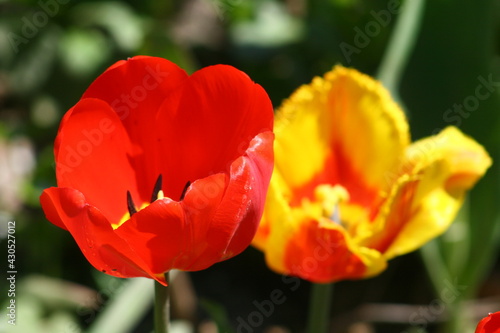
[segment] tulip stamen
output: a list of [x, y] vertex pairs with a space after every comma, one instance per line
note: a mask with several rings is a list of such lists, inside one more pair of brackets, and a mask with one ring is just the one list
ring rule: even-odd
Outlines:
[[129, 213], [130, 217], [137, 212], [137, 210], [133, 201], [130, 191], [127, 191], [127, 206]]
[[[150, 201], [151, 203], [158, 199], [160, 199], [160, 192], [162, 187], [162, 175], [160, 174], [157, 179], [155, 183], [151, 199]], [[164, 196], [162, 195], [161, 195], [162, 198]]]
[[184, 187], [180, 197], [180, 201], [183, 200], [189, 186], [190, 186], [191, 182], [189, 181], [188, 180]]
[[321, 204], [323, 212], [323, 216], [331, 220], [333, 222], [342, 225], [340, 210], [340, 204], [349, 200], [349, 194], [345, 188], [338, 184], [333, 186], [328, 184], [323, 184], [318, 186], [315, 190], [315, 194], [316, 198]]
[[[165, 198], [164, 193], [161, 189], [162, 185], [162, 175], [160, 174], [157, 179], [155, 183], [151, 199], [151, 203], [157, 200]], [[130, 191], [127, 191], [127, 206], [129, 214], [129, 218], [138, 211], [133, 201]], [[188, 181], [185, 185], [182, 192], [180, 197], [180, 201], [183, 200], [186, 193], [191, 183]], [[139, 208], [142, 209], [150, 204], [144, 204]], [[124, 222], [121, 220], [120, 224]]]

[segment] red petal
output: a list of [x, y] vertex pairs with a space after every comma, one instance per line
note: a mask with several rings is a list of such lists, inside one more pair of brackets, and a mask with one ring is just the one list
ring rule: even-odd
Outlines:
[[184, 86], [175, 119], [170, 119], [170, 112], [162, 112], [159, 123], [174, 123], [168, 130], [164, 130], [165, 136], [164, 142], [171, 143], [168, 154], [164, 154], [163, 158], [164, 174], [171, 174], [175, 176], [166, 179], [167, 184], [165, 188], [173, 190], [166, 196], [176, 197], [181, 191], [186, 181], [203, 178], [211, 174], [228, 171], [230, 165], [235, 159], [244, 154], [251, 140], [258, 134], [272, 129], [273, 123], [273, 110], [271, 102], [262, 87], [256, 84], [244, 73], [230, 66], [218, 65], [205, 68], [193, 74]]
[[94, 99], [83, 99], [71, 111], [67, 113], [58, 133], [55, 151], [56, 155], [56, 172], [59, 187], [65, 187], [77, 189], [84, 195], [89, 204], [99, 208], [109, 221], [118, 222], [127, 211], [126, 200], [127, 190], [131, 191], [134, 198], [138, 197], [136, 182], [136, 174], [130, 164], [128, 156], [132, 148], [127, 135], [118, 117], [105, 102]]
[[475, 331], [475, 333], [500, 333], [500, 312], [494, 312], [496, 313], [491, 313], [480, 321]]
[[94, 81], [81, 98], [96, 98], [107, 102], [112, 107], [123, 122], [128, 130], [134, 129], [135, 135], [132, 140], [140, 142], [142, 133], [150, 133], [151, 128], [155, 123], [155, 119], [162, 104], [175, 90], [179, 89], [188, 76], [185, 72], [175, 64], [165, 59], [156, 57], [139, 56], [131, 58], [126, 61], [120, 61], [109, 68]]
[[[169, 146], [179, 144], [179, 137], [172, 142], [162, 141], [164, 132], [168, 132], [176, 125], [160, 117], [160, 113], [167, 113], [167, 118], [172, 116], [177, 108], [180, 89], [188, 77], [186, 73], [175, 64], [163, 58], [139, 56], [118, 62], [97, 78], [87, 90], [82, 98], [96, 98], [106, 101], [114, 110], [123, 123], [133, 145], [139, 149], [131, 159], [132, 166], [141, 177], [137, 180], [140, 199], [136, 195], [132, 195], [136, 201], [149, 202], [153, 186], [160, 172], [161, 156], [170, 153]], [[176, 178], [177, 174], [171, 172], [170, 168], [165, 168], [167, 173], [163, 177], [167, 180], [169, 176]], [[161, 105], [165, 103], [168, 109], [162, 110]]]
[[[226, 251], [226, 257], [229, 258], [242, 252], [250, 243], [254, 237], [262, 215], [268, 187], [273, 168], [273, 146], [274, 136], [272, 132], [268, 132], [258, 135], [251, 143], [251, 147], [248, 149], [245, 157], [233, 162], [231, 176], [234, 181], [229, 187], [225, 195], [225, 199], [235, 201], [235, 198], [241, 198], [241, 202], [246, 202], [247, 206], [244, 211], [245, 215], [234, 234]], [[241, 191], [241, 187], [236, 187], [241, 176], [236, 170], [246, 171], [249, 175], [247, 179], [247, 185], [243, 187], [245, 191]], [[223, 201], [219, 210], [217, 216], [231, 215], [236, 213], [229, 210], [235, 208], [228, 205]]]
[[329, 283], [341, 280], [362, 278], [366, 275], [367, 268], [361, 259], [348, 248], [344, 234], [340, 230], [320, 227], [318, 221], [312, 220], [303, 224], [290, 241], [285, 250], [284, 263], [289, 275], [299, 276], [306, 280], [317, 283]]
[[[231, 164], [229, 176], [225, 190], [222, 185], [214, 186], [208, 182], [199, 184], [199, 190], [207, 193], [207, 188], [220, 188], [220, 193], [215, 200], [211, 200], [214, 210], [210, 211], [210, 215], [206, 217], [198, 213], [192, 215], [192, 224], [197, 229], [202, 228], [203, 231], [198, 230], [198, 236], [191, 239], [191, 247], [199, 249], [192, 256], [190, 264], [181, 269], [194, 270], [204, 269], [217, 262], [228, 259], [240, 253], [248, 247], [255, 234], [262, 215], [265, 198], [273, 166], [273, 143], [274, 135], [270, 132], [266, 132], [259, 135], [251, 141], [250, 146], [244, 156], [239, 158]], [[188, 211], [192, 212], [195, 207], [188, 201], [184, 201], [183, 206]], [[196, 198], [194, 192], [191, 197]], [[200, 243], [207, 246], [200, 247]]]
[[76, 190], [68, 188], [52, 188], [44, 190], [40, 198], [43, 209], [48, 219], [58, 226], [62, 223], [67, 230], [71, 233], [87, 260], [97, 269], [108, 274], [119, 277], [146, 277], [155, 278], [164, 284], [164, 280], [153, 275], [143, 262], [129, 247], [123, 240], [116, 236], [109, 223], [99, 210], [87, 203], [84, 196]]
[[142, 259], [151, 270], [156, 274], [161, 274], [173, 268], [175, 261], [184, 248], [186, 242], [185, 238], [188, 232], [183, 213], [179, 203], [170, 199], [162, 199], [154, 202], [147, 207], [134, 214], [131, 219], [122, 224], [119, 228], [115, 230], [116, 234], [126, 241], [129, 245]]

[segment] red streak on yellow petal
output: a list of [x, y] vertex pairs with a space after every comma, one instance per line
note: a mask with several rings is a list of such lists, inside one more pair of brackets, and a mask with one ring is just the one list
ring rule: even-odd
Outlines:
[[447, 180], [445, 184], [445, 189], [452, 194], [462, 191], [466, 189], [472, 188], [477, 181], [477, 173], [473, 172], [467, 173], [468, 172], [463, 172], [458, 174], [453, 175], [449, 178]]
[[354, 279], [361, 278], [365, 275], [366, 267], [362, 260], [348, 248], [345, 238], [345, 234], [337, 229], [326, 228], [320, 226], [320, 222], [314, 220], [310, 220], [302, 224], [295, 236], [291, 238], [285, 251], [284, 260], [285, 266], [289, 274], [299, 276], [304, 279], [318, 283], [327, 283], [345, 279]]
[[314, 199], [314, 192], [317, 186], [322, 184], [341, 185], [348, 191], [351, 203], [360, 205], [370, 210], [374, 209], [379, 195], [380, 189], [370, 186], [366, 182], [362, 170], [355, 170], [349, 159], [348, 154], [345, 153], [340, 145], [335, 145], [333, 151], [335, 155], [331, 155], [326, 158], [320, 172], [315, 175], [309, 182], [300, 187], [292, 189], [293, 195], [292, 199], [290, 203], [292, 207], [300, 205], [305, 198], [312, 200]]
[[416, 212], [412, 212], [412, 208], [415, 195], [419, 183], [416, 179], [405, 184], [401, 190], [395, 196], [386, 221], [381, 232], [375, 235], [375, 240], [370, 243], [369, 247], [383, 253], [387, 250], [397, 236], [405, 226], [407, 222], [411, 220], [412, 216]]

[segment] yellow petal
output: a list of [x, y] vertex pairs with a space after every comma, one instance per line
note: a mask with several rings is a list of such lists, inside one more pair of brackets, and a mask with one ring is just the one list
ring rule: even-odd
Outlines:
[[288, 244], [298, 229], [300, 219], [298, 216], [305, 214], [300, 210], [291, 208], [285, 194], [284, 187], [280, 182], [281, 179], [277, 171], [273, 176], [269, 188], [263, 217], [256, 236], [251, 244], [264, 251], [266, 258], [266, 262], [271, 269], [279, 273], [285, 273], [286, 269], [284, 262], [285, 252]]
[[276, 135], [275, 148], [275, 164], [287, 184], [293, 189], [303, 187], [311, 182], [317, 183], [343, 184], [353, 196], [352, 201], [360, 201], [359, 196], [369, 196], [365, 201], [373, 199], [379, 189], [387, 187], [386, 175], [388, 170], [393, 170], [400, 164], [402, 155], [409, 142], [408, 126], [403, 113], [380, 83], [369, 77], [354, 70], [338, 66], [321, 78], [315, 78], [311, 84], [300, 87], [283, 105], [277, 112], [275, 131]]
[[372, 243], [374, 247], [383, 252], [386, 259], [390, 259], [417, 249], [431, 239], [440, 235], [449, 227], [462, 203], [465, 194], [484, 174], [491, 164], [491, 160], [484, 148], [476, 142], [462, 134], [457, 128], [449, 127], [436, 136], [417, 141], [408, 148], [402, 170], [406, 174], [402, 175], [392, 200], [388, 200], [386, 207], [382, 209], [377, 223], [384, 225], [376, 242]]
[[283, 224], [286, 224], [285, 217], [291, 214], [291, 209], [289, 205], [289, 198], [290, 196], [288, 186], [284, 182], [278, 170], [275, 168], [269, 185], [263, 215], [257, 231], [252, 241], [252, 245], [264, 252], [267, 247], [268, 242], [271, 230], [271, 228], [283, 228]]

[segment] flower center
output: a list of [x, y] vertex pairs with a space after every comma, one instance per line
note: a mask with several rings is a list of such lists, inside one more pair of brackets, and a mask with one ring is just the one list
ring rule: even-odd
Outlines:
[[[162, 188], [162, 175], [160, 174], [157, 179], [154, 186], [151, 198], [150, 203], [143, 203], [138, 210], [136, 205], [135, 205], [130, 191], [127, 191], [127, 207], [128, 213], [125, 213], [118, 223], [112, 223], [113, 230], [117, 228], [132, 217], [132, 215], [145, 208], [155, 201], [166, 198], [169, 199], [168, 197], [165, 197], [164, 193], [161, 188]], [[187, 190], [191, 184], [190, 181], [187, 181], [180, 196], [179, 202], [183, 200]]]
[[342, 224], [340, 213], [339, 204], [349, 200], [349, 193], [345, 188], [340, 185], [335, 185], [323, 184], [316, 187], [314, 194], [316, 199], [321, 205], [323, 213], [323, 216], [328, 217], [332, 221], [338, 224]]

